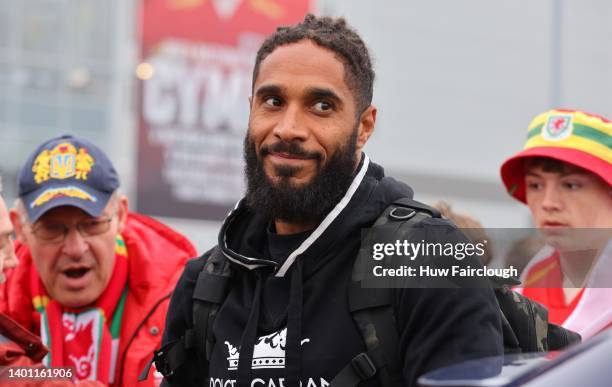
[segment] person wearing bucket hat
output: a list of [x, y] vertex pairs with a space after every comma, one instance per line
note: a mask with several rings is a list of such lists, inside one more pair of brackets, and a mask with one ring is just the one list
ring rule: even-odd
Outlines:
[[[98, 146], [82, 138], [65, 135], [45, 141], [28, 157], [19, 176], [17, 201], [10, 215], [16, 233], [15, 253], [19, 261], [17, 267], [6, 271], [7, 281], [0, 286], [0, 310], [41, 338], [50, 351], [43, 361], [47, 367], [73, 367], [75, 381], [96, 380], [108, 385], [133, 385], [147, 360], [146, 355], [159, 345], [170, 295], [187, 260], [197, 254], [192, 244], [182, 235], [155, 220], [129, 211], [127, 197], [119, 193], [119, 177], [110, 159]], [[157, 385], [162, 381], [153, 374], [144, 385]]]
[[612, 122], [606, 118], [581, 111], [556, 109], [538, 115], [528, 127], [527, 141], [522, 151], [505, 161], [501, 167], [501, 178], [509, 194], [529, 207], [534, 223], [546, 244], [531, 260], [521, 275], [522, 288], [518, 291], [549, 308], [549, 320], [579, 333], [585, 339], [612, 325], [612, 244], [610, 240], [612, 225]]

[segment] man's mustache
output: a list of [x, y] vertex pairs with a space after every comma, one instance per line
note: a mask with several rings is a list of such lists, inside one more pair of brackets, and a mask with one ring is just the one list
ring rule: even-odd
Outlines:
[[302, 158], [307, 158], [311, 159], [322, 160], [323, 156], [320, 152], [309, 152], [302, 148], [299, 142], [294, 141], [290, 142], [286, 142], [281, 140], [273, 144], [266, 146], [262, 146], [260, 153], [260, 157], [264, 158], [263, 157], [271, 153], [285, 153], [291, 156]]

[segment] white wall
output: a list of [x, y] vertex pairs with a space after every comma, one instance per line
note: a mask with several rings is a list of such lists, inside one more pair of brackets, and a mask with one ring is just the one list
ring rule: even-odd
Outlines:
[[361, 0], [322, 0], [318, 6], [322, 13], [346, 18], [360, 33], [373, 53], [377, 75], [375, 87], [375, 103], [379, 109], [377, 129], [366, 149], [373, 160], [385, 166], [387, 171], [414, 186], [417, 198], [428, 201], [444, 198], [476, 215], [489, 227], [521, 227], [529, 224], [528, 211], [505, 195], [499, 176], [499, 167], [503, 161], [521, 148], [530, 119], [555, 105], [589, 111], [612, 117], [612, 2], [604, 0], [502, 0], [423, 0], [419, 1], [387, 0], [380, 2]]

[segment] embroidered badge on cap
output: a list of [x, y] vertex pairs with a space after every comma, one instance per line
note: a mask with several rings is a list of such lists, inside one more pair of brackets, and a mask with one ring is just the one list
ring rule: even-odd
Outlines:
[[546, 140], [553, 141], [560, 141], [565, 139], [569, 137], [572, 133], [573, 126], [572, 123], [572, 115], [550, 115], [546, 123], [542, 129], [542, 135]]
[[98, 200], [93, 196], [80, 188], [73, 186], [67, 186], [69, 187], [51, 188], [46, 190], [36, 197], [36, 199], [31, 203], [30, 207], [33, 208], [40, 206], [49, 201], [58, 197], [67, 197], [76, 198], [92, 202], [96, 202]]
[[95, 163], [95, 161], [86, 148], [77, 148], [69, 142], [64, 142], [59, 144], [51, 150], [43, 150], [34, 160], [32, 171], [35, 174], [34, 179], [38, 185], [50, 179], [65, 179], [73, 177], [80, 180], [87, 180], [88, 174]]

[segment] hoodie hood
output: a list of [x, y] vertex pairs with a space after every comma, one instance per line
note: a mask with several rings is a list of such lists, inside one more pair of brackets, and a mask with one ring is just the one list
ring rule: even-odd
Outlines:
[[[328, 252], [333, 248], [335, 243], [344, 240], [348, 234], [360, 233], [361, 229], [369, 227], [389, 204], [402, 197], [413, 197], [413, 191], [409, 186], [390, 177], [385, 177], [383, 168], [370, 161], [369, 157], [364, 153], [353, 180], [343, 197], [310, 234], [285, 260], [279, 263], [269, 258], [266, 248], [266, 230], [271, 220], [247, 207], [245, 198], [241, 199], [225, 220], [219, 234], [219, 245], [225, 255], [236, 267], [251, 270], [266, 267], [272, 270], [275, 277], [284, 277], [296, 260], [314, 257], [329, 256]], [[325, 259], [309, 266], [306, 270], [306, 275], [325, 263]]]
[[[255, 361], [254, 346], [263, 339], [258, 332], [279, 329], [286, 323], [285, 367], [286, 387], [299, 387], [303, 364], [301, 346], [304, 328], [311, 329], [303, 321], [310, 313], [304, 313], [304, 287], [319, 281], [309, 281], [317, 271], [336, 278], [349, 273], [359, 244], [362, 229], [370, 227], [386, 207], [393, 201], [402, 197], [412, 197], [412, 191], [408, 186], [393, 179], [385, 177], [383, 168], [371, 162], [364, 153], [352, 181], [344, 195], [334, 207], [298, 246], [285, 257], [271, 257], [269, 250], [268, 227], [271, 221], [247, 206], [243, 198], [226, 218], [219, 235], [219, 246], [238, 273], [239, 283], [229, 295], [219, 318], [232, 307], [238, 313], [228, 321], [224, 329], [232, 330], [228, 325], [243, 322], [233, 333], [220, 334], [221, 337], [233, 336], [235, 341], [240, 335], [240, 360], [237, 366], [238, 387], [248, 387], [253, 375], [251, 364]], [[272, 283], [271, 277], [285, 283], [283, 287], [271, 290]], [[265, 305], [278, 305], [280, 313], [271, 313]], [[265, 294], [274, 295], [275, 301], [268, 299]], [[239, 305], [244, 305], [240, 312]]]
[[[227, 218], [220, 232], [218, 248], [227, 258], [231, 268], [231, 285], [223, 302], [217, 311], [212, 331], [215, 342], [210, 353], [209, 369], [203, 370], [199, 361], [192, 359], [193, 372], [204, 376], [203, 385], [219, 386], [251, 387], [255, 386], [328, 387], [341, 370], [367, 349], [358, 324], [355, 320], [349, 304], [353, 267], [361, 245], [362, 230], [371, 226], [391, 203], [403, 197], [412, 197], [412, 190], [406, 185], [384, 175], [384, 170], [363, 155], [352, 183], [338, 203], [312, 231], [293, 235], [273, 235], [269, 229], [270, 221], [240, 201]], [[467, 293], [449, 289], [415, 289], [394, 291], [390, 305], [398, 330], [398, 348], [406, 385], [416, 383], [417, 377], [427, 371], [462, 360], [503, 353], [499, 317], [499, 308], [491, 289], [464, 289]], [[187, 298], [193, 294], [199, 272], [205, 267], [210, 255], [205, 255], [191, 266], [180, 282], [168, 315], [172, 325], [166, 341], [178, 339], [192, 324], [192, 306]], [[377, 386], [381, 383], [373, 378], [358, 384], [362, 386]], [[432, 223], [448, 225], [446, 220]]]

